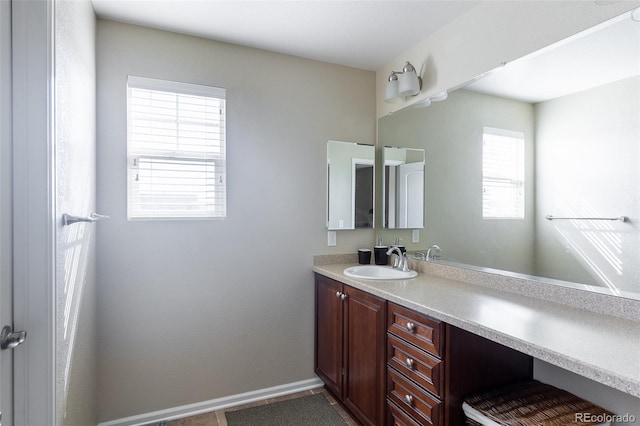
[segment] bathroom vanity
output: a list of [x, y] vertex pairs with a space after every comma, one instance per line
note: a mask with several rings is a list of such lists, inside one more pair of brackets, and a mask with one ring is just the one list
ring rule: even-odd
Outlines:
[[605, 315], [518, 293], [423, 272], [416, 278], [408, 280], [366, 280], [347, 277], [341, 271], [354, 264], [315, 264], [316, 306], [316, 372], [329, 389], [362, 424], [414, 424], [463, 425], [462, 398], [477, 391], [532, 377], [532, 358], [538, 358], [636, 396], [640, 396], [640, 332], [637, 321]]
[[360, 422], [371, 425], [400, 424], [462, 425], [464, 421], [462, 413], [462, 398], [470, 393], [507, 383], [532, 378], [532, 357], [467, 332], [456, 327], [316, 273], [316, 345], [315, 370], [329, 389]]

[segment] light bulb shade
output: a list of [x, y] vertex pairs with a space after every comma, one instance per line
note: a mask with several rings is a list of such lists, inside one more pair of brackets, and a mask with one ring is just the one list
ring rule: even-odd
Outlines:
[[414, 96], [420, 92], [420, 83], [417, 75], [415, 71], [404, 72], [399, 75], [398, 82], [398, 87], [399, 95], [403, 97], [410, 96]]
[[390, 80], [387, 84], [385, 90], [385, 101], [388, 102], [394, 102], [399, 100], [399, 83], [397, 79], [393, 79], [395, 80]]

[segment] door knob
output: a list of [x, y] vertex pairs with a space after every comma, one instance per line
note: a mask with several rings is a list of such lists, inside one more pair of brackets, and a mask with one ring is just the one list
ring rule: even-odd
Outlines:
[[21, 344], [25, 341], [26, 337], [26, 331], [13, 332], [12, 327], [7, 325], [2, 330], [0, 334], [0, 349], [4, 350], [7, 349], [12, 349]]

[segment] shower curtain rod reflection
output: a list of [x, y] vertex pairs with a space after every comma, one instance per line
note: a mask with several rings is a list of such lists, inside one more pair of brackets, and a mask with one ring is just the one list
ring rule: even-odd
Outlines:
[[551, 215], [546, 215], [544, 219], [551, 220], [586, 220], [609, 221], [618, 221], [625, 222], [629, 220], [626, 216], [612, 217], [558, 217]]

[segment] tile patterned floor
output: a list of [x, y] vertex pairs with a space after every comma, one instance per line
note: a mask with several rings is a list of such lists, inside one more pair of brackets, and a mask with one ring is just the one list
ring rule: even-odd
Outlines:
[[264, 405], [314, 394], [321, 393], [325, 395], [332, 406], [344, 420], [348, 426], [357, 426], [358, 424], [333, 397], [330, 393], [323, 388], [319, 388], [293, 394], [234, 407], [227, 409], [171, 421], [167, 422], [167, 426], [227, 426], [226, 419], [224, 413], [226, 411], [234, 411], [247, 408]]

